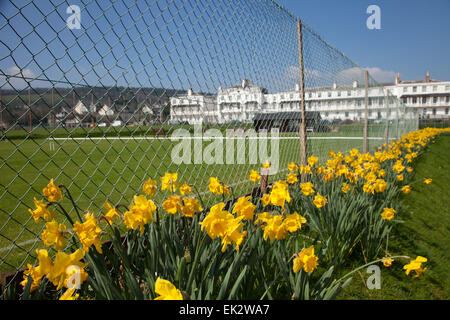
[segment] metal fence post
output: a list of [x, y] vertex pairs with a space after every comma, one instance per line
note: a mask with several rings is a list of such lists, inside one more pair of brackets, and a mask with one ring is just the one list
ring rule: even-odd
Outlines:
[[[299, 129], [300, 147], [300, 161], [301, 165], [306, 165], [307, 149], [306, 123], [305, 108], [304, 80], [304, 72], [303, 57], [302, 34], [302, 29], [301, 20], [298, 20], [297, 23], [298, 39], [299, 61], [300, 83], [300, 92], [301, 114], [301, 121]], [[304, 175], [302, 175], [301, 180], [304, 181]]]
[[367, 153], [368, 151], [368, 98], [368, 72], [366, 69], [365, 74], [365, 115], [364, 122], [363, 141], [363, 153]]

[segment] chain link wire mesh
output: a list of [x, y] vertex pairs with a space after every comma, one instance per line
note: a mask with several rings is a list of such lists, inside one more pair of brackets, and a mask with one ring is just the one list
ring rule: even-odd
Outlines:
[[[273, 1], [240, 0], [212, 1], [191, 0], [77, 1], [79, 12], [70, 2], [51, 0], [33, 1], [4, 1], [0, 6], [0, 124], [2, 131], [0, 142], [0, 271], [10, 271], [13, 276], [28, 263], [33, 263], [43, 226], [34, 222], [28, 211], [51, 178], [68, 187], [80, 208], [98, 213], [106, 201], [128, 205], [134, 194], [141, 192], [143, 183], [149, 178], [157, 180], [167, 172], [178, 172], [178, 180], [195, 186], [208, 204], [218, 200], [207, 189], [209, 177], [215, 177], [232, 187], [235, 197], [249, 192], [256, 185], [247, 178], [250, 169], [258, 170], [265, 159], [253, 157], [258, 153], [251, 141], [257, 141], [260, 149], [265, 142], [269, 153], [279, 147], [278, 173], [269, 179], [285, 178], [288, 162], [300, 162], [299, 129], [301, 98], [297, 18]], [[365, 71], [339, 51], [328, 44], [307, 25], [302, 22], [305, 97], [307, 126], [307, 152], [325, 160], [329, 150], [345, 152], [352, 148], [363, 150], [365, 116], [367, 112], [369, 150], [417, 128], [417, 117], [383, 86], [369, 76], [365, 87]], [[222, 154], [214, 154], [216, 161], [193, 161], [206, 152], [212, 140], [207, 135], [212, 132], [220, 136]], [[173, 160], [173, 148], [188, 140], [191, 155], [190, 162], [177, 164]], [[264, 138], [259, 131], [278, 127], [277, 139]], [[203, 135], [199, 150], [195, 149], [195, 129]], [[158, 194], [155, 201], [161, 202], [162, 196]]]

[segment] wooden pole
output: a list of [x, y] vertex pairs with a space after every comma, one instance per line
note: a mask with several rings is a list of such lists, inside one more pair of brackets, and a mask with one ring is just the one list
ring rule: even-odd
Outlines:
[[54, 106], [54, 88], [52, 88], [51, 91], [51, 119], [52, 127], [55, 128], [56, 126], [56, 120]]
[[390, 103], [389, 90], [386, 90], [386, 120], [385, 137], [385, 143], [387, 147], [389, 144], [389, 111]]
[[365, 118], [364, 123], [363, 142], [363, 153], [367, 153], [368, 151], [368, 104], [368, 72], [366, 69], [365, 74]]
[[[302, 35], [302, 27], [301, 20], [297, 20], [298, 38], [299, 61], [300, 83], [300, 92], [301, 114], [301, 122], [299, 127], [300, 149], [300, 164], [306, 166], [307, 162], [307, 146], [306, 125], [305, 104], [304, 81], [304, 69], [303, 58]], [[304, 181], [304, 175], [302, 175], [301, 180]]]
[[32, 129], [32, 120], [31, 103], [31, 87], [29, 87], [28, 92], [28, 104], [29, 108], [28, 112], [29, 116], [29, 130], [31, 133]]
[[0, 131], [1, 129], [3, 133], [3, 117], [2, 102], [2, 92], [0, 87], [0, 127], [1, 125]]

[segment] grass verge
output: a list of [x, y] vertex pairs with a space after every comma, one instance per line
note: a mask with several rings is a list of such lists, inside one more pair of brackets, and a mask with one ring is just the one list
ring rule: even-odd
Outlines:
[[[413, 259], [420, 255], [425, 257], [429, 260], [425, 265], [427, 271], [419, 277], [406, 276], [403, 267], [408, 261], [394, 261], [391, 267], [387, 268], [380, 264], [381, 272], [381, 289], [367, 290], [366, 281], [372, 275], [363, 270], [354, 276], [351, 285], [337, 298], [342, 299], [382, 299], [397, 300], [450, 299], [450, 269], [448, 265], [450, 258], [450, 213], [449, 204], [450, 192], [447, 184], [450, 179], [450, 134], [441, 134], [436, 139], [415, 162], [413, 166], [415, 171], [411, 194], [401, 196], [404, 210], [398, 215], [403, 222], [394, 227], [390, 236], [388, 252], [391, 256], [400, 255], [407, 255]], [[360, 260], [349, 266], [347, 272], [360, 264]], [[432, 183], [428, 185], [423, 183], [425, 178], [433, 179]]]

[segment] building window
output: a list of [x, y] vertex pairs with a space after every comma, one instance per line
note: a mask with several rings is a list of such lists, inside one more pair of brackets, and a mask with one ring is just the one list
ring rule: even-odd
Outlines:
[[417, 97], [413, 97], [412, 99], [412, 103], [415, 104], [417, 103]]
[[413, 92], [417, 92], [417, 87], [415, 85], [413, 88]]
[[347, 91], [347, 96], [351, 96], [351, 91]]
[[422, 86], [422, 92], [426, 92], [426, 86]]
[[433, 97], [433, 103], [437, 103], [438, 99], [437, 97]]
[[434, 116], [435, 114], [436, 116], [436, 108], [433, 108], [432, 112]]
[[449, 108], [446, 108], [445, 110], [445, 114], [448, 115], [449, 113]]
[[403, 92], [407, 92], [407, 87], [403, 87]]
[[422, 97], [422, 104], [426, 104], [427, 100], [427, 97]]
[[342, 92], [338, 91], [338, 97], [342, 96], [341, 95], [341, 93]]
[[321, 96], [321, 92], [319, 92], [318, 95], [319, 99]]
[[450, 96], [446, 96], [446, 103], [449, 103], [450, 101]]
[[437, 90], [437, 86], [435, 86], [437, 85], [433, 86], [433, 92], [436, 92]]
[[331, 92], [328, 92], [328, 97], [331, 97]]
[[345, 112], [345, 117], [348, 118], [349, 116], [349, 112]]

